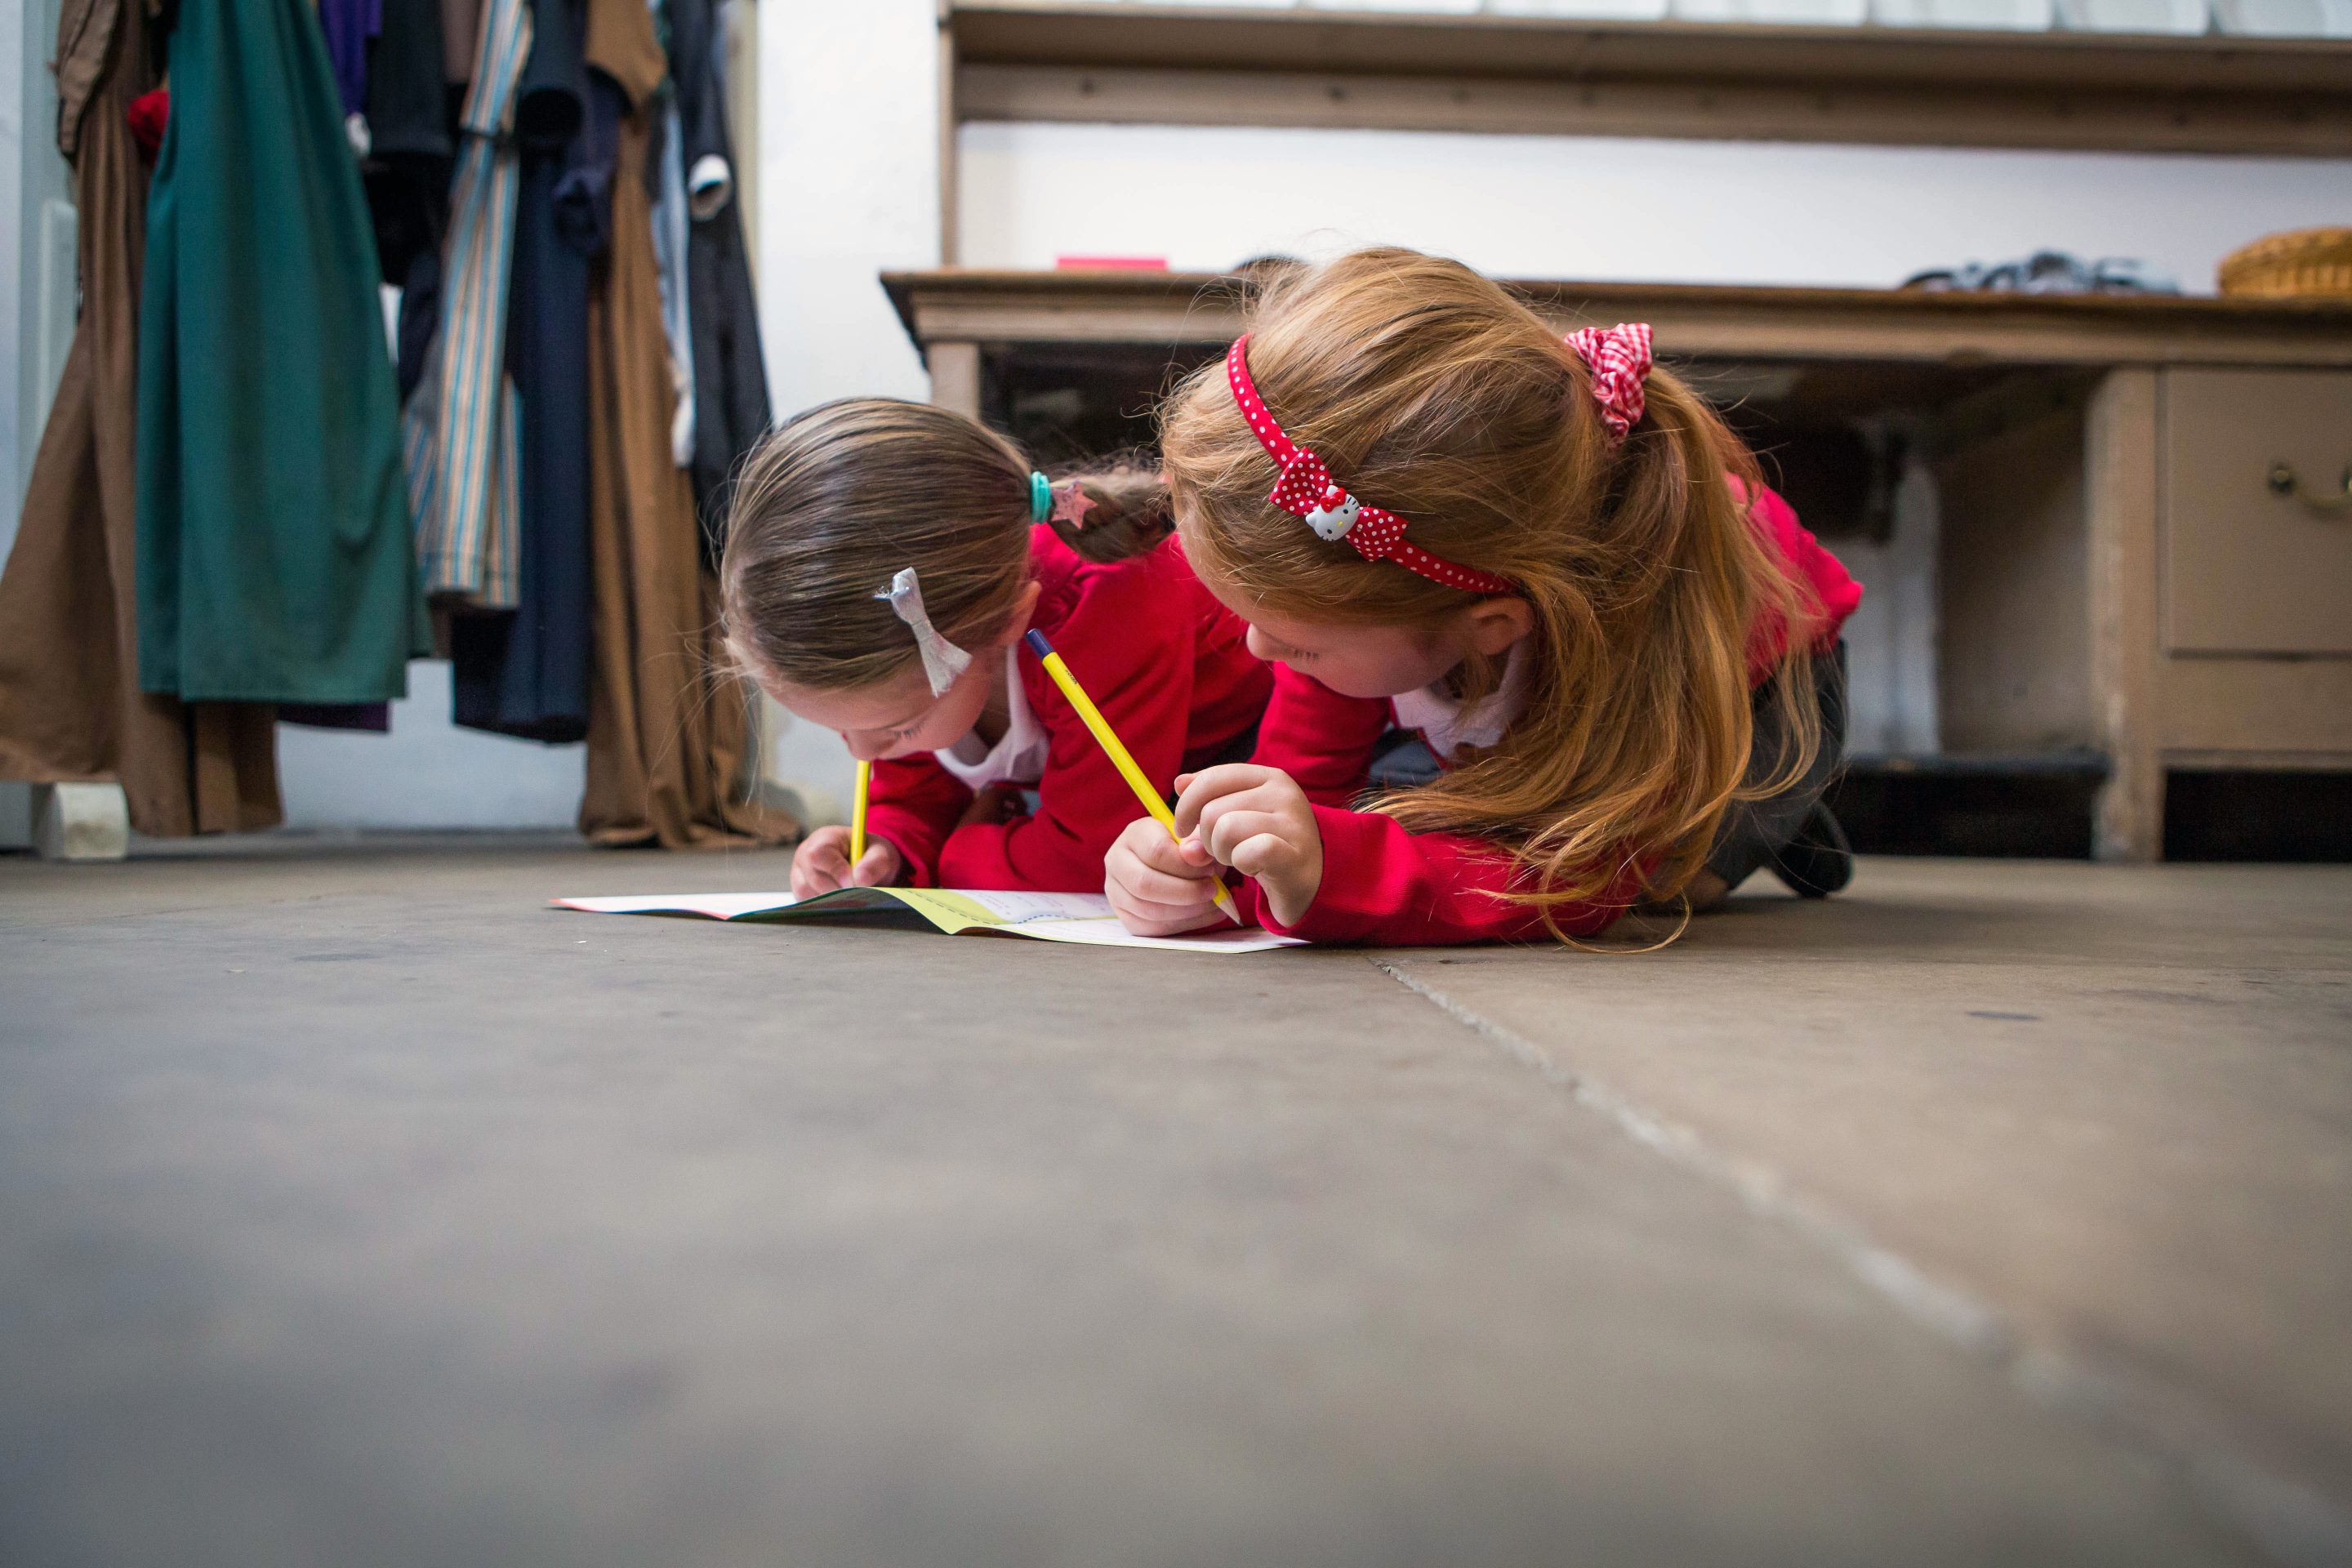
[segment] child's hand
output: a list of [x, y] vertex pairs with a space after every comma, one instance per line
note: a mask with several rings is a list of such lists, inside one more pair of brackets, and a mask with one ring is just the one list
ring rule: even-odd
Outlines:
[[1181, 795], [1174, 810], [1178, 831], [1187, 839], [1180, 850], [1187, 860], [1227, 864], [1256, 880], [1265, 894], [1273, 919], [1286, 926], [1296, 923], [1314, 902], [1324, 871], [1324, 847], [1309, 801], [1297, 783], [1282, 770], [1251, 764], [1223, 764], [1176, 780]]
[[1142, 817], [1128, 824], [1107, 854], [1105, 891], [1123, 927], [1132, 934], [1150, 936], [1170, 935], [1227, 922], [1213, 902], [1213, 879], [1220, 868], [1197, 844], [1181, 847], [1157, 818]]
[[903, 869], [903, 858], [893, 844], [870, 837], [866, 853], [854, 868], [849, 862], [850, 829], [839, 825], [822, 827], [806, 837], [796, 852], [791, 868], [792, 890], [796, 899], [807, 899], [847, 886], [882, 886], [894, 884]]

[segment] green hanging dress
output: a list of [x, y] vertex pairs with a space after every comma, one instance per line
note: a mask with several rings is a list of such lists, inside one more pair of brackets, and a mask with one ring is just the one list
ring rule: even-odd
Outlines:
[[312, 0], [183, 0], [169, 47], [171, 120], [151, 188], [138, 378], [137, 584], [141, 686], [186, 700], [361, 703], [404, 696], [406, 659], [429, 649], [430, 633], [416, 578], [398, 447], [397, 389], [387, 349], [372, 226]]

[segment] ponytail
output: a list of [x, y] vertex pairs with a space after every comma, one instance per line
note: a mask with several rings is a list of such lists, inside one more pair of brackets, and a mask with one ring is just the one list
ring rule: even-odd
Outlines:
[[1057, 496], [1075, 483], [1084, 500], [1081, 521], [1071, 521], [1058, 510], [1047, 520], [1056, 535], [1084, 560], [1097, 563], [1112, 563], [1149, 552], [1173, 532], [1174, 516], [1167, 483], [1149, 454], [1132, 450], [1059, 475], [1051, 481]]

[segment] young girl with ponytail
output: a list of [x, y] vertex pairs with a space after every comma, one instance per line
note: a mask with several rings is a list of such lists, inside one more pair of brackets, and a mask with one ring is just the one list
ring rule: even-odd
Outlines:
[[[1759, 478], [1753, 458], [1700, 397], [1651, 359], [1648, 328], [1635, 324], [1559, 336], [1506, 290], [1458, 264], [1402, 249], [1370, 250], [1276, 277], [1256, 306], [1251, 331], [1181, 388], [1162, 415], [1163, 457], [1185, 552], [1207, 586], [1249, 625], [1250, 648], [1280, 666], [1255, 759], [1180, 779], [1180, 845], [1148, 820], [1123, 832], [1106, 860], [1108, 892], [1129, 930], [1160, 935], [1214, 921], [1207, 879], [1232, 866], [1248, 877], [1244, 902], [1270, 929], [1318, 941], [1420, 943], [1594, 935], [1635, 904], [1705, 905], [1765, 865], [1802, 893], [1832, 892], [1851, 872], [1842, 837], [1818, 801], [1842, 743], [1842, 626], [1862, 590]], [[1444, 769], [1434, 782], [1364, 799], [1375, 750], [1392, 723], [1420, 731]]]
[[[970, 419], [927, 405], [860, 398], [816, 407], [779, 428], [752, 455], [736, 488], [721, 576], [727, 634], [739, 662], [787, 710], [842, 734], [855, 758], [873, 763], [866, 855], [852, 867], [845, 828], [821, 827], [802, 845], [793, 865], [793, 891], [803, 898], [856, 883], [1092, 892], [1102, 887], [1104, 853], [1135, 809], [1132, 792], [1020, 639], [1041, 629], [1084, 683], [1148, 775], [1166, 790], [1179, 772], [1244, 755], [1270, 689], [1270, 671], [1244, 647], [1244, 626], [1201, 587], [1172, 542], [1167, 489], [1151, 467], [1119, 463], [1049, 481], [1013, 444]], [[1018, 806], [1024, 791], [1035, 791], [1034, 812]]]

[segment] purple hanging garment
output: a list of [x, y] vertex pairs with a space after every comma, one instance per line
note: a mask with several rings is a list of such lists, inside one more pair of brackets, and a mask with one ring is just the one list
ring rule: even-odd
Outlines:
[[319, 0], [318, 13], [345, 115], [363, 114], [367, 100], [369, 45], [382, 31], [382, 0]]

